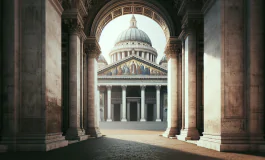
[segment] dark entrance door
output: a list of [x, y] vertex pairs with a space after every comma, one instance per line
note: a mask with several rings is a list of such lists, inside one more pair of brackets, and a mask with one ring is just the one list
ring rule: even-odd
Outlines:
[[147, 104], [147, 121], [153, 121], [154, 119], [154, 109], [153, 104]]
[[120, 105], [118, 104], [114, 104], [114, 121], [120, 121], [121, 120], [120, 113]]
[[137, 103], [135, 102], [131, 102], [130, 105], [130, 121], [137, 121]]

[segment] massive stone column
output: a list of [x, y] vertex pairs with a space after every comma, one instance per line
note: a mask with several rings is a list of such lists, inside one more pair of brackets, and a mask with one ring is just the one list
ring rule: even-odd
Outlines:
[[160, 122], [161, 121], [160, 114], [160, 93], [161, 85], [157, 85], [156, 88], [156, 107], [157, 111], [155, 112], [157, 112], [156, 121]]
[[[183, 115], [185, 117], [184, 121], [184, 129], [181, 130], [181, 134], [176, 137], [180, 140], [198, 140], [200, 136], [197, 127], [197, 103], [198, 99], [197, 98], [197, 64], [197, 34], [199, 26], [196, 22], [202, 22], [202, 19], [198, 19], [201, 15], [199, 12], [196, 17], [197, 18], [184, 19], [185, 23], [186, 24], [182, 24], [186, 27], [184, 28], [185, 44], [185, 52], [184, 56], [185, 60], [185, 65], [183, 66], [185, 69], [185, 84], [183, 89], [185, 89], [185, 116]], [[190, 14], [191, 13], [187, 12], [185, 17], [190, 17]], [[192, 12], [193, 17], [194, 16], [194, 12]]]
[[111, 114], [111, 90], [112, 86], [109, 85], [105, 87], [107, 87], [107, 122], [111, 122], [112, 121]]
[[250, 0], [245, 2], [245, 1], [232, 0], [228, 1], [216, 0], [208, 9], [205, 13], [204, 22], [204, 30], [206, 31], [204, 37], [204, 89], [204, 131], [202, 136], [196, 145], [220, 151], [265, 151], [264, 134], [264, 50], [264, 16], [263, 11], [264, 1], [260, 0], [254, 1]]
[[122, 117], [121, 121], [126, 122], [127, 121], [126, 116], [126, 87], [128, 87], [124, 85], [120, 87], [122, 87]]
[[167, 109], [168, 116], [167, 114], [168, 124], [167, 129], [164, 133], [163, 136], [168, 137], [175, 137], [178, 133], [179, 135], [179, 130], [180, 126], [178, 124], [178, 106], [179, 108], [177, 101], [177, 90], [178, 90], [177, 86], [178, 68], [177, 70], [178, 62], [177, 55], [181, 53], [181, 42], [178, 38], [174, 37], [171, 37], [167, 45], [166, 52], [165, 52], [168, 58], [168, 87], [167, 85], [168, 91], [168, 111]]
[[87, 119], [86, 133], [92, 136], [96, 137], [100, 137], [101, 135], [99, 128], [98, 117], [98, 113], [99, 111], [97, 105], [97, 78], [97, 60], [96, 60], [100, 53], [100, 47], [98, 43], [95, 38], [96, 37], [88, 37], [85, 42], [84, 45], [84, 51], [86, 55], [87, 53], [88, 71], [88, 75], [87, 79], [88, 89], [87, 87], [88, 96], [87, 115], [86, 113]]
[[79, 140], [79, 141], [87, 139], [88, 137], [82, 129], [80, 120], [81, 114], [80, 115], [81, 105], [81, 101], [80, 97], [81, 83], [80, 72], [81, 68], [80, 63], [81, 63], [81, 59], [80, 57], [84, 55], [80, 55], [81, 48], [80, 47], [80, 38], [82, 30], [79, 26], [78, 20], [74, 21], [71, 18], [71, 22], [69, 19], [69, 26], [71, 26], [71, 28], [69, 28], [69, 123], [69, 127], [66, 134], [66, 139], [71, 140]]
[[[62, 8], [58, 1], [24, 0], [23, 2], [15, 0], [3, 0], [1, 3], [1, 19], [4, 23], [1, 32], [2, 45], [1, 56], [1, 109], [3, 116], [0, 146], [0, 152], [5, 151], [46, 151], [66, 146], [69, 144], [62, 135], [61, 120], [62, 114], [61, 73], [61, 20]], [[53, 28], [57, 28], [55, 31]]]
[[145, 90], [146, 86], [142, 85], [140, 86], [141, 88], [141, 120], [139, 120], [143, 122], [146, 121], [145, 116]]

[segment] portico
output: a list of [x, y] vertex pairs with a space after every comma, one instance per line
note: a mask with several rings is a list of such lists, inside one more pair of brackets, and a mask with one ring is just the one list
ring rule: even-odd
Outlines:
[[[100, 80], [99, 82], [99, 87], [102, 91], [101, 96], [107, 98], [103, 98], [97, 103], [103, 104], [107, 104], [102, 106], [101, 105], [100, 116], [101, 117], [100, 121], [108, 121], [106, 122], [120, 121], [124, 122], [133, 121], [145, 122], [146, 121], [158, 121], [156, 122], [166, 121], [163, 116], [163, 112], [167, 112], [164, 107], [164, 102], [159, 101], [166, 95], [165, 89], [166, 91], [166, 86], [165, 82], [155, 85], [128, 85], [121, 85], [113, 84], [109, 83], [108, 85], [104, 85]], [[159, 90], [163, 89], [163, 91]]]

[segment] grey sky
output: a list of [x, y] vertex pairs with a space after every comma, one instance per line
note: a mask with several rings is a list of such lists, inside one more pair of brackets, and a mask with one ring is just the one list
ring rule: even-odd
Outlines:
[[[109, 54], [110, 51], [114, 46], [116, 39], [121, 32], [129, 28], [132, 15], [130, 14], [131, 15], [127, 15], [121, 16], [113, 20], [106, 26], [102, 32], [99, 43], [101, 48], [102, 53], [109, 64], [110, 61]], [[152, 42], [153, 47], [157, 50], [158, 54], [157, 63], [159, 62], [162, 57], [163, 56], [166, 43], [166, 38], [164, 33], [160, 25], [153, 20], [145, 16], [139, 15], [135, 15], [135, 17], [137, 21], [137, 25], [138, 29], [142, 30], [148, 35]]]

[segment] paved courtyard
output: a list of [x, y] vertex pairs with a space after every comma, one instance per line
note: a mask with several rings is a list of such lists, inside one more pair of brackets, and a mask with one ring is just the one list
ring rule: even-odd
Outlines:
[[54, 150], [47, 152], [25, 152], [3, 153], [0, 154], [0, 160], [22, 159], [33, 160], [128, 160], [169, 160], [173, 159], [182, 160], [265, 160], [265, 153], [258, 153], [246, 154], [238, 153], [227, 153], [219, 152], [199, 147], [194, 144], [184, 142], [174, 139], [169, 139], [159, 136], [162, 132], [156, 131], [152, 131], [120, 130], [102, 130], [102, 132], [105, 136], [97, 139], [93, 138], [79, 143], [74, 143], [64, 148]]

